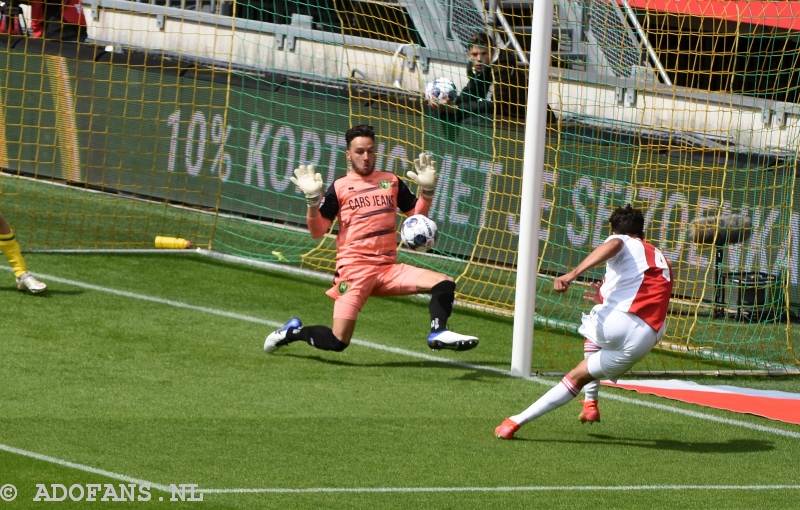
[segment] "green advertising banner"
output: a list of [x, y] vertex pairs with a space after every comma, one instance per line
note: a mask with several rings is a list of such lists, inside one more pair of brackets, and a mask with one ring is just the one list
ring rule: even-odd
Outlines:
[[[81, 179], [89, 185], [252, 218], [302, 225], [307, 203], [289, 179], [298, 164], [314, 164], [327, 185], [345, 172], [344, 133], [353, 124], [363, 121], [373, 124], [378, 132], [376, 168], [404, 175], [422, 148], [438, 158], [440, 177], [431, 215], [443, 235], [437, 250], [450, 256], [513, 265], [507, 254], [517, 250], [524, 134], [485, 124], [469, 124], [453, 130], [431, 116], [383, 111], [373, 117], [354, 116], [349, 99], [311, 88], [294, 89], [280, 83], [249, 83], [224, 74], [224, 80], [181, 75], [161, 68], [64, 59], [73, 94], [75, 126], [64, 126], [56, 108], [44, 107], [55, 91], [45, 80], [48, 73], [45, 57], [9, 52], [0, 54], [6, 82], [5, 127], [8, 166], [32, 175], [63, 177], [63, 131], [76, 131]], [[799, 200], [793, 200], [795, 165], [764, 168], [698, 165], [685, 154], [669, 153], [621, 143], [604, 143], [574, 130], [555, 134], [548, 140], [540, 251], [542, 272], [559, 272], [571, 267], [608, 236], [607, 219], [613, 207], [631, 202], [646, 211], [647, 237], [663, 250], [675, 268], [679, 296], [709, 299], [697, 282], [709, 279], [709, 267], [727, 275], [745, 272], [764, 273], [789, 282], [792, 302], [800, 302], [798, 279]], [[752, 233], [744, 243], [719, 248], [691, 243], [688, 226], [693, 219], [722, 210], [752, 217]]]

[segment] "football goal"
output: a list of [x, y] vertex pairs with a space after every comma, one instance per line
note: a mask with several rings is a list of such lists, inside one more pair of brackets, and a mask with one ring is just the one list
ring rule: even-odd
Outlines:
[[[707, 2], [709, 9], [699, 13], [677, 0], [555, 0], [548, 32], [534, 33], [533, 1], [425, 0], [83, 0], [84, 25], [39, 39], [24, 35], [0, 36], [0, 207], [26, 250], [152, 250], [155, 236], [184, 237], [205, 253], [328, 276], [334, 268], [334, 238], [312, 241], [305, 228], [306, 200], [289, 180], [296, 165], [314, 163], [327, 185], [345, 173], [344, 132], [354, 124], [370, 124], [377, 130], [377, 168], [404, 176], [421, 150], [435, 155], [440, 176], [430, 217], [438, 224], [439, 238], [432, 253], [399, 250], [401, 260], [457, 277], [459, 303], [510, 318], [515, 312], [519, 269], [529, 264], [535, 277], [535, 313], [528, 318], [536, 327], [563, 332], [558, 342], [533, 342], [532, 372], [565, 371], [583, 357], [582, 342], [573, 335], [586, 306], [581, 286], [602, 276], [602, 268], [590, 273], [566, 296], [552, 292], [552, 279], [571, 268], [609, 235], [607, 220], [613, 208], [630, 203], [646, 212], [646, 238], [664, 252], [674, 268], [675, 286], [665, 339], [635, 370], [644, 373], [797, 374], [799, 337], [791, 321], [800, 315], [798, 260], [800, 201], [795, 200], [800, 128], [800, 10], [790, 2], [751, 2], [735, 11], [728, 2]], [[541, 124], [540, 196], [531, 196], [526, 170], [526, 131]], [[540, 220], [527, 237], [537, 240], [537, 252], [520, 261], [520, 236], [534, 206]], [[528, 94], [532, 68], [545, 87], [535, 118], [530, 120]], [[434, 80], [458, 91], [432, 93]], [[545, 42], [532, 52], [537, 34]]]

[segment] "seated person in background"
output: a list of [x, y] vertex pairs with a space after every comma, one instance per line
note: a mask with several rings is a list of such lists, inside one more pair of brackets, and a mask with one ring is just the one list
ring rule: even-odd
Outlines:
[[524, 119], [527, 101], [528, 79], [527, 69], [519, 66], [517, 56], [513, 49], [501, 48], [498, 57], [493, 66], [494, 80], [492, 98], [495, 108], [495, 113], [498, 118], [516, 119], [520, 121]]
[[[439, 101], [428, 100], [429, 109], [432, 114], [451, 123], [460, 123], [472, 115], [478, 115], [489, 119], [500, 118], [524, 120], [526, 112], [528, 85], [528, 72], [526, 67], [520, 67], [517, 56], [513, 50], [500, 43], [497, 47], [493, 46], [492, 41], [485, 33], [477, 33], [470, 40], [470, 44], [467, 54], [470, 61], [467, 67], [468, 83], [454, 101], [443, 95]], [[557, 118], [548, 103], [547, 110], [547, 124], [556, 122]], [[446, 131], [446, 136], [453, 137], [458, 131], [451, 126], [442, 125]]]
[[452, 122], [461, 122], [468, 116], [474, 114], [491, 117], [493, 113], [492, 94], [493, 75], [491, 65], [493, 50], [489, 35], [481, 32], [474, 35], [470, 40], [467, 54], [469, 61], [467, 68], [468, 82], [454, 101], [443, 95], [441, 100], [427, 100], [433, 114], [444, 120]]

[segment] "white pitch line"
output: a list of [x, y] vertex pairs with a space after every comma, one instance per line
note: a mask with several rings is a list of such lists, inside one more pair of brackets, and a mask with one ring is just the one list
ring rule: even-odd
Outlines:
[[[305, 489], [265, 488], [195, 489], [195, 493], [222, 494], [271, 493], [387, 493], [442, 492], [507, 492], [602, 491], [685, 490], [800, 490], [800, 485], [707, 485], [643, 485], [639, 486], [553, 486], [465, 487], [347, 488], [309, 488]], [[46, 280], [119, 296], [151, 302], [274, 327], [280, 327], [282, 323], [216, 309], [109, 288], [47, 275], [40, 275]], [[91, 473], [126, 482], [149, 486], [164, 492], [172, 492], [168, 486], [89, 466], [1, 444], [0, 450], [69, 468]], [[714, 416], [655, 403], [646, 402], [601, 392], [604, 398], [644, 406], [697, 418], [800, 439], [799, 433]], [[444, 358], [360, 340], [353, 339], [352, 343], [370, 348], [407, 356], [454, 365], [468, 369], [486, 371], [511, 376], [508, 371]], [[552, 387], [552, 382], [532, 377], [528, 381]]]
[[53, 457], [17, 448], [0, 443], [0, 451], [4, 451], [18, 455], [81, 471], [107, 477], [112, 479], [140, 485], [148, 485], [152, 488], [165, 492], [171, 492], [170, 488], [167, 486], [109, 471], [60, 459]]
[[[376, 487], [354, 488], [328, 488], [324, 487], [300, 489], [272, 488], [194, 489], [194, 494], [258, 494], [277, 493], [292, 494], [315, 493], [442, 493], [465, 492], [535, 492], [606, 491], [709, 490], [743, 490], [747, 491], [764, 490], [800, 490], [800, 485], [642, 485], [640, 486], [524, 486], [478, 487]], [[81, 464], [1, 444], [0, 450], [6, 452], [121, 481], [146, 486], [170, 494], [173, 490], [168, 486]]]
[[[732, 491], [741, 490], [747, 491], [764, 490], [800, 490], [800, 485], [642, 485], [640, 486], [512, 486], [490, 487], [375, 487], [353, 488], [329, 488], [323, 487], [299, 489], [281, 488], [268, 488], [194, 489], [194, 494], [262, 494], [275, 493], [292, 494], [315, 493], [442, 493], [465, 492], [530, 492], [611, 491], [706, 490]], [[1, 444], [0, 451], [6, 452], [105, 477], [116, 480], [150, 487], [166, 493], [173, 492], [169, 486], [53, 457]]]
[[[48, 275], [40, 275], [43, 279], [95, 291], [192, 310], [228, 318], [260, 324], [276, 328], [281, 327], [283, 323], [268, 320], [221, 310], [114, 289]], [[712, 415], [661, 404], [620, 396], [602, 391], [601, 395], [603, 398], [629, 404], [642, 406], [683, 415], [695, 418], [792, 438], [800, 439], [800, 432], [796, 432]], [[511, 376], [510, 371], [425, 354], [357, 339], [353, 339], [350, 343], [382, 351], [452, 365], [471, 370], [478, 370]], [[551, 387], [556, 383], [536, 377], [530, 377], [526, 380], [545, 386]]]
[[697, 485], [642, 485], [640, 486], [518, 486], [496, 487], [410, 487], [390, 488], [386, 487], [368, 488], [337, 488], [277, 489], [196, 489], [196, 492], [207, 494], [289, 493], [421, 493], [454, 492], [523, 492], [616, 491], [697, 490], [800, 490], [800, 485]]

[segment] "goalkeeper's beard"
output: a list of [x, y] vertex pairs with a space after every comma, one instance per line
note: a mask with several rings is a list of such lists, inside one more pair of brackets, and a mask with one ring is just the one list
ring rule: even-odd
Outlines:
[[359, 175], [364, 176], [369, 176], [374, 170], [374, 164], [366, 163], [360, 167], [351, 161], [350, 166], [353, 171]]

